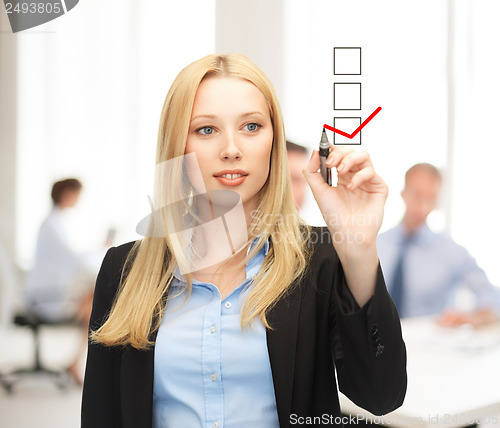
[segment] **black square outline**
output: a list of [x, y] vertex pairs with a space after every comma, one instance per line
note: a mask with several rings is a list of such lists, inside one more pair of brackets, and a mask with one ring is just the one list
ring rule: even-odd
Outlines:
[[[333, 144], [336, 145], [361, 145], [361, 135], [362, 129], [359, 133], [359, 143], [354, 143], [350, 144], [340, 143], [339, 144], [335, 143], [335, 141], [337, 134], [338, 133], [334, 132], [333, 141], [334, 141]], [[333, 120], [333, 127], [336, 128], [335, 119], [359, 119], [359, 125], [357, 126], [361, 125], [361, 117], [334, 117]]]
[[[343, 111], [360, 111], [361, 109], [361, 101], [362, 97], [361, 90], [362, 90], [360, 82], [335, 82], [333, 85], [333, 104], [334, 110]], [[359, 85], [360, 89], [359, 91], [360, 93], [360, 97], [359, 102], [360, 108], [352, 109], [344, 109], [336, 108], [335, 105], [335, 85], [338, 85], [336, 84], [343, 85], [349, 85], [347, 84], [354, 85]]]
[[[333, 74], [336, 75], [361, 75], [362, 73], [362, 65], [361, 58], [362, 52], [361, 47], [334, 47], [333, 50]], [[359, 49], [359, 53], [360, 63], [359, 68], [360, 72], [358, 73], [336, 73], [335, 70], [335, 50], [337, 49]]]

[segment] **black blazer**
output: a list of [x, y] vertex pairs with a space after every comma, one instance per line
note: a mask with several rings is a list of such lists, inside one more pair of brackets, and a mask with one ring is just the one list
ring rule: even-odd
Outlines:
[[[307, 274], [269, 313], [269, 320], [273, 329], [266, 332], [280, 427], [297, 426], [298, 417], [315, 416], [333, 418], [341, 415], [335, 379], [336, 370], [340, 390], [358, 405], [377, 415], [388, 413], [402, 404], [406, 391], [406, 352], [397, 311], [387, 291], [382, 273], [379, 265], [375, 293], [361, 309], [347, 287], [341, 265], [326, 227], [313, 227], [314, 250]], [[106, 347], [101, 345], [89, 344], [83, 392], [81, 428], [150, 428], [152, 424], [154, 349], [139, 351], [131, 347]], [[124, 261], [133, 244], [129, 243], [109, 250], [103, 261], [96, 284], [90, 328], [95, 329], [101, 325], [110, 309], [117, 289]]]

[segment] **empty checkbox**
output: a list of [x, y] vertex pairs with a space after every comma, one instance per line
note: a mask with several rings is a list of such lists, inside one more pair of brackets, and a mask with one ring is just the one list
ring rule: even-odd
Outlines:
[[334, 83], [334, 110], [361, 110], [361, 83]]
[[334, 47], [334, 75], [361, 75], [361, 47]]
[[[361, 124], [361, 117], [334, 117], [333, 121], [334, 125], [334, 128], [338, 129], [351, 135]], [[361, 130], [351, 139], [334, 132], [334, 145], [361, 145]]]

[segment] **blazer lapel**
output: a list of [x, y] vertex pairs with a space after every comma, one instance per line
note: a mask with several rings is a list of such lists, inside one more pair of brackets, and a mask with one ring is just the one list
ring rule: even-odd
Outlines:
[[294, 287], [293, 291], [286, 297], [281, 299], [271, 310], [268, 316], [268, 320], [272, 328], [267, 330], [267, 339], [268, 349], [274, 385], [279, 422], [281, 428], [288, 427], [290, 423], [290, 415], [293, 387], [296, 347], [297, 333], [301, 296], [300, 291], [302, 287]]

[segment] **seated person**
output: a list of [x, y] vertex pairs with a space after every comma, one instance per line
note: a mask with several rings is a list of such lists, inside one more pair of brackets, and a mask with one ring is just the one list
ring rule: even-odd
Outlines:
[[[397, 307], [401, 318], [430, 315], [440, 315], [439, 322], [444, 325], [460, 325], [466, 323], [476, 326], [499, 320], [500, 311], [500, 291], [489, 282], [486, 275], [465, 248], [455, 243], [449, 236], [432, 232], [426, 224], [426, 219], [435, 207], [442, 182], [442, 178], [439, 170], [430, 164], [423, 163], [415, 165], [408, 170], [405, 177], [405, 186], [401, 194], [406, 206], [406, 210], [402, 222], [394, 228], [378, 236], [379, 257], [389, 291]], [[453, 306], [456, 290], [465, 284], [476, 296], [476, 311], [467, 313], [456, 310]]]
[[[25, 286], [25, 298], [27, 310], [43, 321], [54, 323], [76, 320], [81, 323], [83, 336], [82, 347], [86, 346], [88, 325], [91, 311], [93, 288], [96, 272], [91, 270], [83, 255], [76, 252], [71, 246], [66, 233], [66, 212], [77, 204], [80, 195], [82, 184], [76, 179], [67, 179], [54, 183], [52, 191], [53, 208], [40, 227], [37, 242], [34, 266], [27, 276]], [[79, 352], [68, 371], [80, 385], [82, 380], [78, 372], [77, 365], [83, 352]]]

